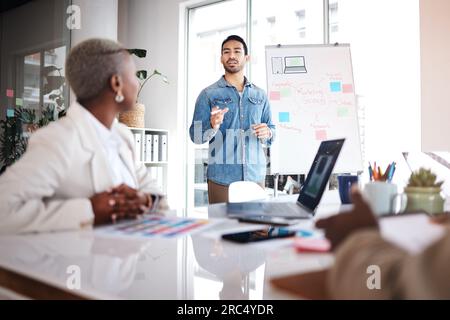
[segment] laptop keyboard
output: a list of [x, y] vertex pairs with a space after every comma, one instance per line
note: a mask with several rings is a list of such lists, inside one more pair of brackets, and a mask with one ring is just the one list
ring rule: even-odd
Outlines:
[[259, 215], [263, 214], [269, 216], [277, 217], [296, 218], [307, 218], [312, 217], [310, 213], [295, 203], [281, 203], [259, 202], [249, 202], [245, 203], [228, 203], [228, 213], [232, 215], [235, 214]]
[[269, 203], [271, 204], [267, 204], [267, 206], [264, 211], [269, 215], [274, 216], [285, 216], [294, 217], [309, 216], [309, 213], [302, 209], [301, 207], [294, 203]]

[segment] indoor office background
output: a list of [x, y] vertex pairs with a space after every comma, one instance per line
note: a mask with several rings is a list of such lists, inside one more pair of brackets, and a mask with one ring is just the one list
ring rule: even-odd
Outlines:
[[[229, 34], [239, 34], [248, 41], [252, 61], [247, 69], [247, 77], [261, 88], [266, 88], [265, 63], [265, 45], [351, 43], [358, 107], [363, 159], [389, 159], [396, 150], [420, 150], [420, 66], [419, 1], [377, 1], [375, 6], [373, 1], [333, 0], [325, 1], [309, 0], [301, 1], [283, 0], [279, 1], [261, 0], [233, 0], [216, 2], [212, 4], [189, 7], [187, 19], [187, 107], [186, 130], [189, 126], [198, 93], [205, 87], [219, 78], [223, 69], [220, 63], [220, 42]], [[197, 212], [207, 205], [206, 169], [208, 145], [198, 146], [188, 143], [188, 177], [195, 176], [188, 180], [188, 207], [196, 206]], [[393, 130], [380, 130], [380, 123], [385, 127]], [[397, 23], [400, 15], [402, 22]], [[392, 137], [392, 131], [397, 133]]]
[[[251, 61], [247, 69], [247, 78], [262, 88], [266, 87], [264, 53], [265, 45], [297, 44], [350, 43], [358, 103], [360, 129], [364, 159], [388, 160], [400, 150], [445, 150], [449, 148], [446, 139], [448, 127], [445, 120], [450, 118], [448, 109], [442, 101], [448, 101], [447, 92], [443, 86], [449, 80], [448, 59], [450, 48], [439, 39], [446, 39], [442, 33], [449, 22], [441, 7], [447, 5], [444, 0], [299, 0], [231, 0], [227, 1], [139, 0], [49, 0], [19, 1], [2, 1], [0, 19], [0, 45], [1, 49], [0, 78], [1, 120], [11, 116], [18, 104], [38, 117], [50, 106], [54, 115], [68, 107], [71, 98], [67, 85], [60, 80], [64, 77], [64, 60], [70, 48], [84, 39], [96, 36], [116, 39], [129, 48], [144, 48], [150, 51], [147, 59], [135, 59], [139, 68], [158, 69], [168, 77], [169, 85], [153, 78], [141, 95], [146, 106], [145, 127], [167, 130], [169, 134], [168, 161], [165, 179], [170, 205], [175, 208], [186, 208], [186, 215], [203, 215], [207, 199], [205, 179], [206, 146], [196, 146], [190, 142], [187, 132], [192, 116], [195, 100], [200, 90], [218, 79], [223, 71], [220, 61], [220, 43], [228, 34], [235, 33], [246, 39], [250, 47]], [[75, 4], [81, 8], [81, 28], [70, 30], [67, 26], [67, 7]], [[14, 90], [14, 99], [8, 96]]]

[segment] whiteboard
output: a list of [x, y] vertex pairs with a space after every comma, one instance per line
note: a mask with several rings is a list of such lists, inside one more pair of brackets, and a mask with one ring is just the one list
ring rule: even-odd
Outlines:
[[270, 170], [271, 174], [303, 174], [309, 171], [321, 141], [339, 138], [346, 138], [344, 145], [333, 172], [338, 173], [359, 172], [363, 170], [354, 81], [353, 76], [350, 45], [293, 45], [291, 46], [266, 46], [266, 55], [267, 90], [272, 112], [272, 119], [276, 126], [276, 138], [270, 150], [271, 159]]

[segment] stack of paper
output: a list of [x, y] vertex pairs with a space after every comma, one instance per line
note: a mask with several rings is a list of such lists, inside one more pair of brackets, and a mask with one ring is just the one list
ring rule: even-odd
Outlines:
[[380, 227], [383, 238], [390, 242], [391, 242], [412, 254], [417, 254], [433, 243], [439, 240], [444, 234], [445, 230], [443, 226], [431, 223], [428, 215], [424, 213], [419, 213], [417, 214], [408, 214], [380, 219]]

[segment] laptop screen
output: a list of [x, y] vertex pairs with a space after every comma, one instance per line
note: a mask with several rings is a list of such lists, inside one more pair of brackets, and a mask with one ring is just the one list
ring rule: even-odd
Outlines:
[[304, 57], [302, 56], [297, 56], [293, 57], [285, 57], [285, 63], [286, 67], [304, 67], [305, 65]]
[[319, 203], [324, 192], [326, 186], [341, 150], [345, 139], [335, 140], [323, 141], [321, 144], [310, 169], [303, 187], [298, 198], [297, 202], [309, 210], [314, 211]]

